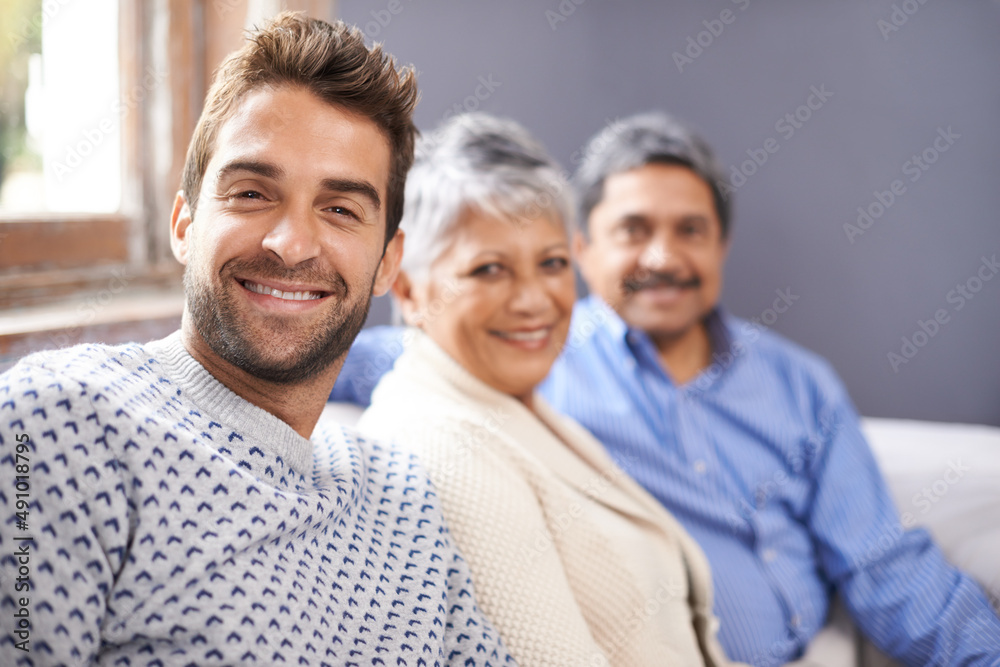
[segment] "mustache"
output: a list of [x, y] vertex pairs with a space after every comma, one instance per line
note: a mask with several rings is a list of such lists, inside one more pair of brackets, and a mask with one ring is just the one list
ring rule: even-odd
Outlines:
[[628, 293], [633, 293], [643, 289], [662, 287], [675, 287], [683, 289], [700, 287], [702, 282], [699, 276], [682, 279], [673, 273], [665, 273], [644, 271], [626, 278], [623, 283], [624, 291]]
[[265, 255], [261, 255], [248, 260], [235, 258], [224, 264], [220, 271], [220, 275], [237, 275], [264, 280], [270, 279], [280, 282], [300, 282], [323, 287], [322, 291], [327, 292], [343, 297], [348, 294], [348, 286], [342, 276], [336, 271], [324, 270], [312, 260], [294, 268], [289, 268], [275, 258]]

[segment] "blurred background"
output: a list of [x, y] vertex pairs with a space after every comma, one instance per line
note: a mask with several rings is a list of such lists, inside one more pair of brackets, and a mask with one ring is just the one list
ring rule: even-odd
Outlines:
[[[631, 2], [604, 0], [341, 0], [4, 0], [0, 8], [0, 366], [7, 367], [28, 351], [88, 340], [117, 341], [158, 337], [177, 327], [182, 303], [179, 268], [169, 255], [168, 220], [186, 148], [212, 73], [225, 54], [239, 45], [243, 29], [285, 8], [348, 21], [418, 72], [422, 98], [415, 118], [425, 133], [456, 112], [481, 110], [518, 119], [572, 172], [579, 163], [585, 140], [605, 126], [640, 110], [665, 109], [688, 121], [707, 137], [724, 163], [736, 211], [723, 303], [733, 313], [768, 326], [831, 360], [863, 415], [1000, 425], [1000, 263], [1000, 126], [1000, 1], [877, 0], [865, 3], [805, 3], [788, 0], [682, 0]], [[369, 323], [388, 322], [389, 303], [376, 302]]]

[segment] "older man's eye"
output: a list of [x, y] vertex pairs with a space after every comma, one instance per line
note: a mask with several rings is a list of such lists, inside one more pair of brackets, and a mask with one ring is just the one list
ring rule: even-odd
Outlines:
[[543, 261], [541, 265], [543, 269], [553, 273], [561, 271], [569, 267], [569, 260], [564, 257], [551, 257]]

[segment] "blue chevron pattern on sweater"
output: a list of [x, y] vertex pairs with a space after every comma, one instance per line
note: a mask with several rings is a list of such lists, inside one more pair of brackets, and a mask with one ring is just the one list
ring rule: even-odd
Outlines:
[[[306, 441], [281, 421], [231, 393], [187, 354], [176, 335], [154, 344], [111, 347], [90, 345], [30, 356], [0, 377], [0, 649], [4, 665], [212, 665], [235, 664], [362, 665], [512, 665], [496, 631], [477, 607], [467, 567], [451, 541], [428, 475], [410, 455], [339, 428], [325, 429]], [[28, 531], [15, 528], [16, 435], [29, 437], [30, 499]], [[20, 596], [30, 597], [30, 652], [19, 650], [12, 617]], [[30, 593], [16, 593], [18, 537], [30, 536]]]

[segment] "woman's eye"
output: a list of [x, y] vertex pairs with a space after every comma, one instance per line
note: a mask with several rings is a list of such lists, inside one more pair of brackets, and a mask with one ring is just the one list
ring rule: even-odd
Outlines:
[[491, 277], [499, 275], [502, 272], [503, 268], [501, 264], [494, 262], [484, 264], [477, 267], [472, 271], [470, 275], [480, 277]]

